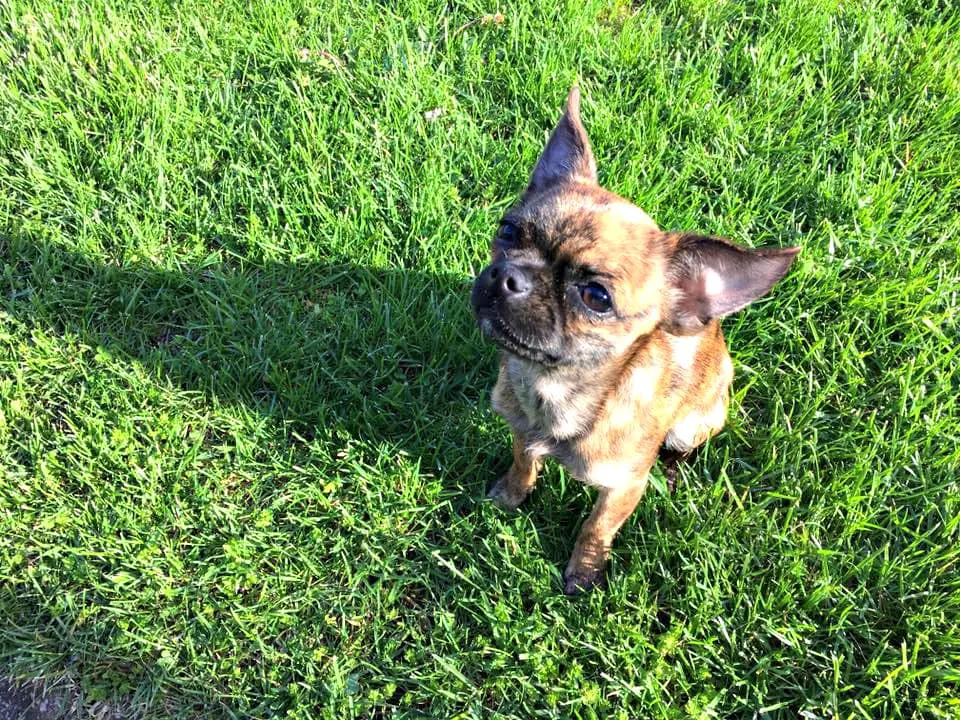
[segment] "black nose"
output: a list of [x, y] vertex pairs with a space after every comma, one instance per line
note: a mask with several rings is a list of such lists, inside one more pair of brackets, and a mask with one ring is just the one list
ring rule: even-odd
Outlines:
[[504, 297], [510, 299], [523, 297], [529, 294], [531, 287], [531, 282], [523, 268], [512, 264], [504, 263], [491, 266], [491, 279], [499, 288]]

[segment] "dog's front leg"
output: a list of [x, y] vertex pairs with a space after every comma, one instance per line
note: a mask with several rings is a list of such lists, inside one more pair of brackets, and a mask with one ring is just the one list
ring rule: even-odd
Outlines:
[[513, 462], [508, 472], [499, 479], [488, 493], [487, 497], [506, 510], [515, 510], [526, 498], [535, 486], [541, 462], [539, 457], [528, 451], [523, 436], [513, 430]]
[[582, 527], [564, 575], [564, 592], [568, 595], [574, 595], [604, 584], [604, 573], [613, 540], [620, 528], [636, 507], [646, 488], [648, 470], [644, 471], [614, 486], [601, 488], [591, 514]]

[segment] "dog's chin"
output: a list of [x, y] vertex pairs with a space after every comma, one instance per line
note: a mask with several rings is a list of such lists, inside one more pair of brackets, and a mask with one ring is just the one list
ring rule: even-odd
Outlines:
[[546, 366], [553, 367], [563, 364], [559, 356], [525, 343], [497, 316], [483, 313], [478, 315], [477, 320], [482, 333], [504, 350], [514, 355]]

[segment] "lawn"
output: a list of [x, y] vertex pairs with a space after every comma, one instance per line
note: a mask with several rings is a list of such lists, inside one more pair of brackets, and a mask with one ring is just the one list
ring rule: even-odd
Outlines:
[[[524, 2], [507, 6], [432, 1], [217, 2], [8, 0], [0, 8], [0, 673], [64, 688], [90, 717], [111, 707], [129, 717], [452, 718], [944, 718], [960, 716], [960, 261], [960, 14], [945, 3], [764, 2]], [[593, 494], [552, 464], [528, 505], [508, 515], [483, 500], [485, 487], [509, 464], [509, 430], [488, 408], [497, 352], [478, 335], [467, 302], [500, 214], [515, 200], [575, 79], [604, 185], [638, 203], [664, 228], [702, 231], [752, 245], [802, 245], [796, 267], [768, 298], [724, 322], [738, 374], [727, 428], [667, 491], [661, 474], [617, 539], [608, 590], [572, 601], [561, 594], [561, 572]]]

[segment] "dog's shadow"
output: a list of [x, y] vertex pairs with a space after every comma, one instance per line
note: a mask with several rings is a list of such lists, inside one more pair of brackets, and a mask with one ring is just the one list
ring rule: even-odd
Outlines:
[[279, 417], [293, 432], [309, 438], [321, 429], [334, 427], [358, 437], [375, 438], [437, 466], [453, 446], [461, 456], [479, 413], [485, 385], [495, 368], [494, 351], [482, 345], [468, 310], [469, 277], [450, 274], [364, 267], [348, 261], [253, 264], [222, 252], [220, 262], [175, 270], [159, 269], [149, 261], [125, 258], [109, 264], [54, 243], [11, 233], [0, 235], [0, 309], [17, 322], [74, 338], [86, 345], [135, 360], [180, 388], [198, 391], [222, 404], [242, 404], [258, 412]]

